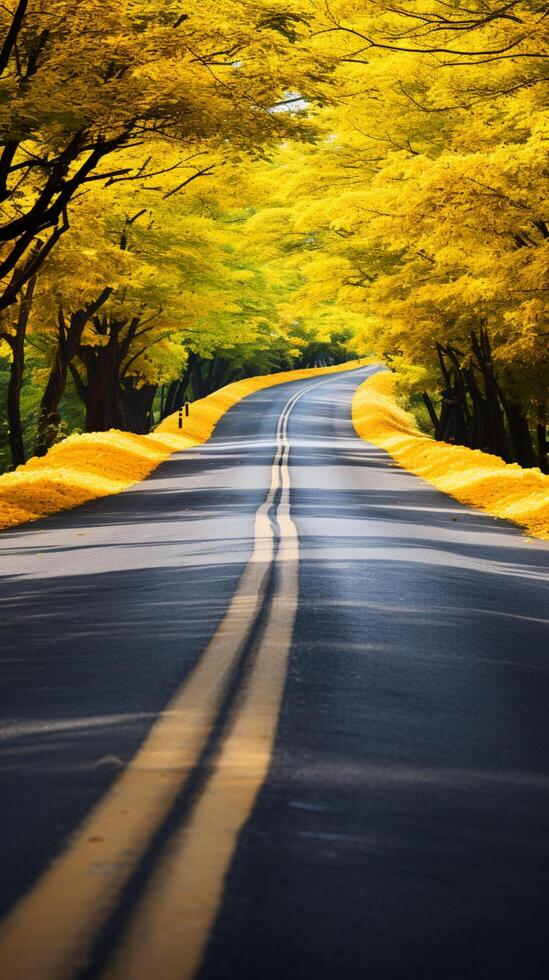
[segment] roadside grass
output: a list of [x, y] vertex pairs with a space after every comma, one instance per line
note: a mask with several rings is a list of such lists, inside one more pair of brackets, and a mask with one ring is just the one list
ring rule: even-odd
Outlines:
[[525, 528], [530, 535], [549, 540], [549, 477], [536, 468], [525, 469], [515, 463], [507, 464], [499, 457], [465, 447], [438, 442], [419, 430], [415, 417], [399, 406], [394, 396], [395, 376], [388, 372], [382, 372], [366, 380], [355, 392], [352, 405], [352, 413], [355, 430], [364, 439], [387, 451], [402, 467], [463, 503], [480, 509], [496, 517], [512, 521]]
[[217, 422], [232, 406], [253, 392], [289, 381], [354, 369], [370, 361], [364, 359], [330, 367], [301, 369], [250, 378], [235, 382], [192, 404], [190, 417], [183, 419], [183, 429], [179, 430], [177, 413], [167, 417], [150, 435], [137, 435], [116, 430], [96, 433], [74, 434], [53, 446], [44, 457], [34, 457], [14, 471], [0, 475], [0, 528], [8, 528], [77, 506], [96, 498], [117, 493], [142, 480], [170, 455], [203, 443], [210, 437]]

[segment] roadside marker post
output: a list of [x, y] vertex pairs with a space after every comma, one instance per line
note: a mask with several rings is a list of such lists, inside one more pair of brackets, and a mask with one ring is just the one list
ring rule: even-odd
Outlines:
[[185, 417], [189, 417], [190, 411], [190, 404], [187, 400], [184, 404], [184, 408], [180, 407], [178, 411], [178, 428], [182, 430], [183, 424], [183, 409], [185, 412]]

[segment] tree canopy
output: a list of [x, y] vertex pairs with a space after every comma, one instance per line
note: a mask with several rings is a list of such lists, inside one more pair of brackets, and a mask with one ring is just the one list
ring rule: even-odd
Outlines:
[[229, 0], [224, 4], [124, 0], [109, 9], [95, 0], [19, 0], [0, 9], [0, 389], [4, 388], [12, 459], [16, 465], [31, 451], [43, 452], [70, 427], [145, 429], [182, 401], [243, 374], [342, 359], [350, 353], [375, 354], [399, 371], [400, 387], [414, 403], [420, 398], [437, 437], [496, 452], [504, 458], [546, 468], [548, 250], [546, 93], [549, 21], [539, 0], [415, 0], [399, 5], [390, 0]]

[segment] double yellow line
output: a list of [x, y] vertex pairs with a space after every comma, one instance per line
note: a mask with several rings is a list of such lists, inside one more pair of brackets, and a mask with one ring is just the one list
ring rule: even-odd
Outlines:
[[[298, 535], [290, 514], [288, 418], [295, 403], [318, 384], [304, 388], [287, 401], [277, 424], [277, 445], [267, 497], [256, 513], [253, 551], [225, 615], [193, 671], [163, 711], [130, 764], [81, 825], [65, 849], [0, 926], [0, 961], [3, 980], [70, 980], [87, 964], [101, 929], [113, 913], [120, 896], [157, 830], [161, 827], [205, 749], [239, 663], [245, 655], [249, 660], [215, 751], [213, 764], [185, 824], [171, 837], [153, 871], [103, 975], [110, 980], [186, 979], [193, 977], [200, 964], [206, 942], [221, 901], [224, 879], [240, 832], [249, 815], [269, 767], [282, 697], [298, 597]], [[267, 590], [271, 574], [274, 588]]]

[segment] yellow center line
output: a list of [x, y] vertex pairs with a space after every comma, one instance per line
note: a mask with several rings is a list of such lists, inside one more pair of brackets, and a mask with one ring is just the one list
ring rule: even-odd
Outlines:
[[259, 609], [272, 554], [272, 530], [264, 512], [256, 517], [256, 542], [252, 558], [243, 573], [227, 613], [188, 680], [168, 704], [128, 767], [82, 824], [67, 847], [0, 926], [0, 958], [3, 980], [65, 980], [84, 965], [97, 933], [114, 908], [118, 895], [136, 866], [155, 830], [160, 826], [197, 761], [212, 728], [223, 693]]
[[275, 591], [255, 658], [232, 715], [212, 772], [191, 814], [189, 823], [176, 832], [158, 863], [118, 949], [103, 974], [103, 980], [150, 980], [151, 975], [167, 980], [190, 980], [199, 968], [210, 930], [222, 900], [224, 880], [241, 831], [250, 814], [269, 768], [285, 683], [298, 597], [298, 534], [289, 512], [289, 477], [287, 431], [289, 412], [304, 390], [288, 404], [280, 420], [279, 433], [283, 449], [280, 459], [281, 498], [277, 511], [280, 539], [277, 561]]
[[[277, 449], [267, 498], [255, 514], [254, 549], [225, 615], [193, 671], [162, 712], [129, 765], [76, 831], [62, 852], [0, 925], [0, 958], [3, 980], [69, 980], [87, 964], [99, 932], [112, 913], [123, 889], [196, 764], [210, 734], [233, 671], [247, 643], [262, 606], [268, 575], [274, 556], [274, 533], [268, 516], [281, 480], [287, 494], [287, 412], [315, 384], [291, 397], [280, 416], [277, 431]], [[274, 601], [261, 650], [242, 701], [241, 708], [223, 748], [223, 784], [229, 771], [236, 773], [228, 782], [249, 787], [236, 794], [234, 813], [239, 827], [250, 810], [268, 765], [285, 674], [285, 667], [297, 597], [297, 564], [297, 540], [291, 545], [293, 524], [289, 523], [279, 551], [283, 585]], [[220, 832], [224, 841], [239, 831], [234, 823]], [[212, 845], [221, 860], [222, 839]], [[282, 505], [278, 508], [280, 521], [289, 520]], [[204, 937], [210, 923], [204, 919]], [[269, 665], [262, 666], [268, 650]], [[222, 876], [220, 860], [214, 862]], [[234, 806], [228, 799], [222, 806]]]

